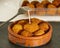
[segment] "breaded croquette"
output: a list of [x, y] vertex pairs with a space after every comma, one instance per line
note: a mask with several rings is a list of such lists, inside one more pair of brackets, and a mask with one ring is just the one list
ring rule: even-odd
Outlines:
[[45, 8], [43, 4], [38, 3], [36, 6], [36, 10], [37, 8], [36, 13], [36, 14], [41, 16], [45, 15], [46, 11], [45, 12]]
[[50, 28], [49, 27], [47, 23], [41, 23], [39, 26], [41, 30], [46, 31]]
[[17, 24], [25, 25], [27, 22], [26, 20], [20, 20], [20, 22], [19, 20]]
[[56, 11], [56, 7], [52, 4], [49, 4], [48, 7], [46, 14], [49, 15], [55, 15], [57, 10]]
[[30, 23], [26, 24], [25, 23], [24, 28], [25, 30], [30, 32], [33, 33], [33, 32], [38, 30], [39, 28], [39, 26], [35, 23], [28, 24]]
[[36, 9], [36, 4], [40, 3], [38, 2], [40, 1], [32, 1], [31, 4], [33, 4]]
[[16, 33], [17, 33], [23, 29], [22, 27], [23, 26], [19, 24], [15, 24], [12, 28], [13, 32]]
[[28, 4], [28, 7], [31, 8], [30, 13], [30, 15], [33, 15], [35, 13], [34, 8], [35, 8], [33, 4], [29, 3], [31, 4]]
[[57, 12], [58, 15], [60, 15], [60, 7], [58, 7]]
[[27, 6], [29, 3], [29, 1], [28, 0], [24, 0], [22, 4], [22, 8], [23, 6]]
[[43, 35], [45, 32], [43, 30], [39, 30], [33, 34], [36, 36], [41, 35]]
[[32, 35], [33, 34], [29, 32], [24, 30], [24, 31], [21, 32], [21, 34], [22, 36], [31, 37]]
[[42, 22], [43, 21], [36, 18], [32, 18], [31, 21], [33, 23], [34, 23], [38, 24]]
[[48, 5], [51, 4], [48, 0], [43, 0], [41, 3], [46, 9]]
[[31, 4], [28, 4], [28, 8], [29, 7], [33, 9], [35, 8], [33, 4], [29, 3]]
[[60, 5], [60, 0], [55, 0], [51, 3], [57, 7], [59, 7]]

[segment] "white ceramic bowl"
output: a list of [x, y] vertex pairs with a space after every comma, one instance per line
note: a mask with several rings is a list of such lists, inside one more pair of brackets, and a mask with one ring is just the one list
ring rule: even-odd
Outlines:
[[12, 17], [16, 14], [20, 6], [20, 0], [0, 0], [0, 20], [7, 20]]

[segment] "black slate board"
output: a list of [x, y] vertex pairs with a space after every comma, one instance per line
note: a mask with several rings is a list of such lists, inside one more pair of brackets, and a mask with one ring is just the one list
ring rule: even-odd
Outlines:
[[[53, 35], [51, 41], [47, 44], [43, 46], [39, 47], [34, 47], [37, 48], [60, 48], [60, 22], [50, 22], [53, 27]], [[7, 28], [9, 23], [6, 24], [6, 25], [1, 28], [0, 29], [0, 48], [26, 48], [21, 46], [15, 45], [9, 42], [8, 37], [8, 32]]]

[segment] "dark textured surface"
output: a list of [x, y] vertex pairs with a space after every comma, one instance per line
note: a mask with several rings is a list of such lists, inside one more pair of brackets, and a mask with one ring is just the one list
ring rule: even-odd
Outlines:
[[[38, 48], [60, 48], [60, 22], [50, 22], [53, 27], [53, 36], [52, 36], [52, 40], [49, 43], [43, 46], [39, 47]], [[2, 27], [2, 28], [0, 28], [0, 48], [25, 48], [25, 47], [17, 46], [17, 45], [15, 45], [9, 42], [9, 40], [8, 40], [8, 30], [7, 30], [7, 27], [9, 23], [6, 24], [5, 26]], [[37, 47], [36, 48], [37, 48]]]

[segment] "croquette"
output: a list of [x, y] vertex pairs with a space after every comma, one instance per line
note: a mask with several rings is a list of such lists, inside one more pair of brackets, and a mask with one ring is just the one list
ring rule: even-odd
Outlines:
[[57, 7], [59, 7], [60, 3], [60, 0], [55, 0], [51, 3]]
[[29, 5], [28, 3], [28, 7], [33, 8], [34, 10], [34, 5], [30, 3]]
[[34, 23], [38, 24], [42, 22], [43, 21], [36, 18], [32, 18], [31, 21], [33, 23]]
[[24, 30], [24, 31], [21, 32], [21, 34], [22, 36], [31, 37], [32, 35], [33, 34], [29, 32]]
[[33, 4], [36, 9], [36, 4], [40, 3], [38, 2], [40, 1], [32, 1], [31, 4]]
[[17, 24], [25, 25], [27, 22], [26, 20], [20, 20], [20, 22], [19, 20]]
[[29, 3], [29, 1], [28, 0], [24, 0], [22, 4], [22, 8], [23, 6], [27, 6]]
[[49, 15], [53, 15], [51, 16], [56, 15], [56, 10], [57, 12], [56, 8], [57, 7], [52, 4], [49, 4], [47, 10], [46, 14]]
[[23, 26], [19, 24], [15, 24], [12, 28], [13, 32], [16, 33], [17, 33], [23, 29], [22, 27]]
[[60, 15], [60, 7], [58, 7], [57, 12], [58, 15]]
[[31, 4], [28, 4], [28, 6], [31, 10], [30, 11], [30, 15], [33, 15], [35, 13], [34, 8], [35, 8], [33, 4], [29, 3]]
[[41, 35], [43, 35], [45, 32], [43, 30], [39, 30], [33, 34], [36, 36]]
[[26, 24], [25, 23], [24, 28], [25, 30], [31, 32], [32, 33], [38, 30], [39, 28], [39, 26], [35, 23], [28, 24], [30, 23]]
[[43, 23], [39, 24], [40, 29], [44, 31], [46, 31], [50, 28], [49, 27], [47, 23]]
[[45, 15], [46, 11], [45, 10], [45, 6], [44, 8], [43, 4], [38, 3], [36, 6], [36, 15], [40, 15], [41, 16]]
[[41, 3], [46, 9], [48, 5], [51, 4], [48, 0], [43, 0]]

